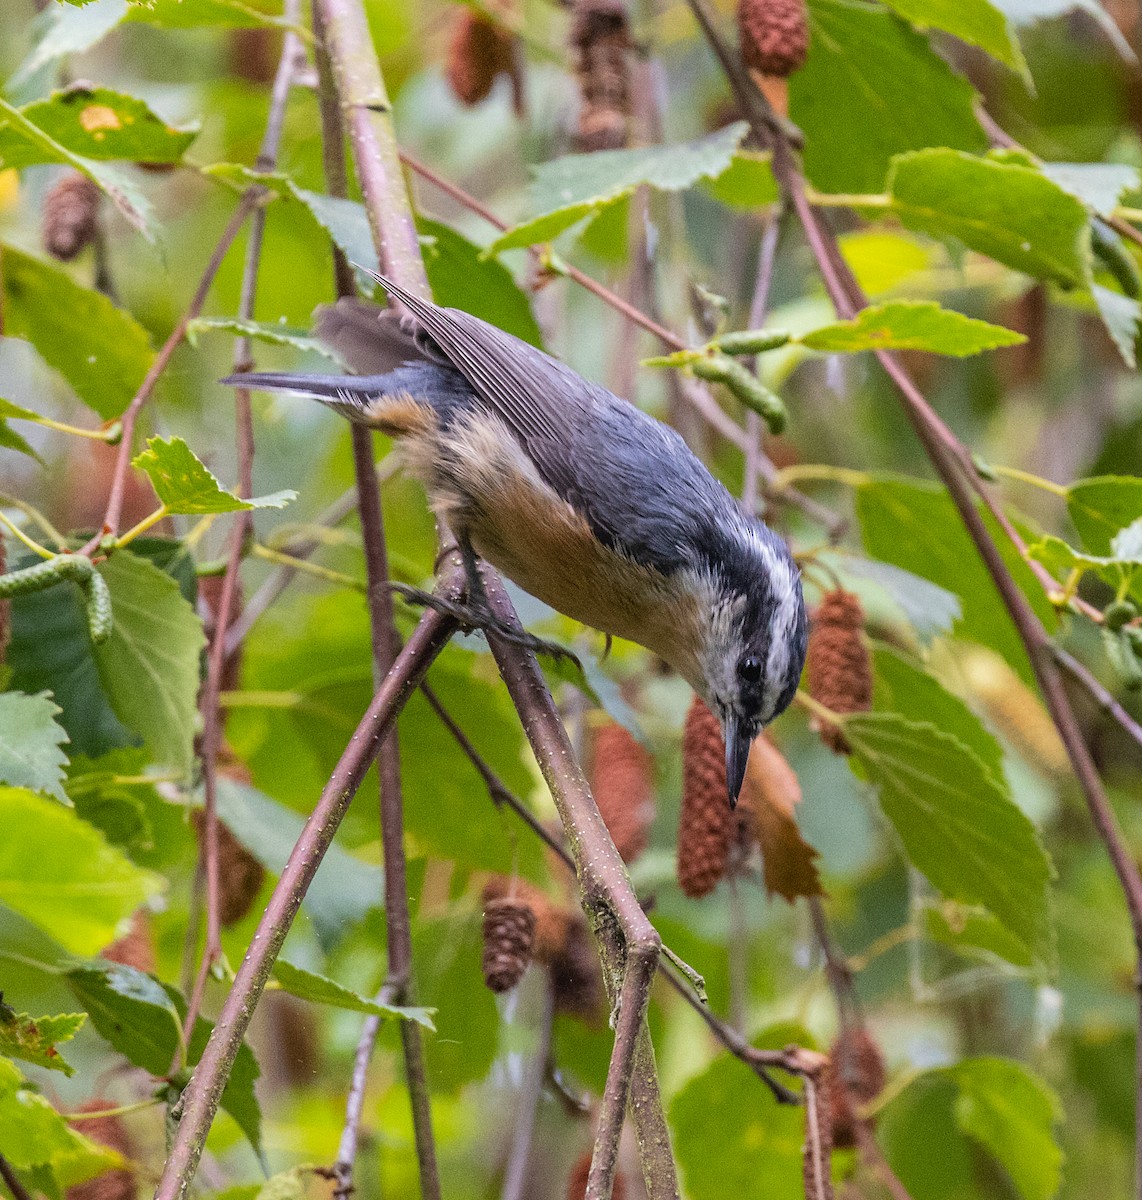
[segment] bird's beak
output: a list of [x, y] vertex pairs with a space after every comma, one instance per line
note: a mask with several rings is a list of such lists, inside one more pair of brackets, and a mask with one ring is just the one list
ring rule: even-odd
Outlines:
[[726, 718], [725, 727], [726, 769], [729, 802], [731, 809], [735, 808], [742, 787], [750, 753], [752, 739], [745, 725], [731, 714]]

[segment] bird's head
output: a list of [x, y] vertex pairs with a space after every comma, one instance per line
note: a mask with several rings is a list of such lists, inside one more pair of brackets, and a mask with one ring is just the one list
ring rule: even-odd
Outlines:
[[711, 607], [700, 659], [701, 693], [722, 725], [725, 742], [727, 782], [731, 807], [735, 805], [744, 779], [751, 745], [758, 733], [791, 703], [800, 679], [807, 649], [807, 619], [799, 572], [784, 541], [758, 521], [743, 517], [740, 526], [710, 561]]

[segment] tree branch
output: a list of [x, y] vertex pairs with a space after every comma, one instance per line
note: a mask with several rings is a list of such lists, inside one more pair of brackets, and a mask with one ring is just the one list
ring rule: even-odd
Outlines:
[[[361, 781], [377, 755], [383, 737], [432, 662], [455, 630], [455, 621], [431, 609], [425, 613], [364, 714], [305, 825], [270, 898], [202, 1056], [173, 1114], [179, 1120], [154, 1200], [186, 1200], [220, 1098], [249, 1023], [278, 954], [308, 888]], [[464, 592], [462, 566], [452, 559], [444, 572], [437, 592], [452, 602]]]
[[[340, 109], [349, 138], [379, 260], [394, 279], [413, 290], [427, 292], [427, 282], [400, 166], [386, 93], [362, 7], [353, 0], [319, 0], [314, 6], [314, 27], [321, 44], [320, 83], [325, 169], [330, 192], [343, 198], [347, 193], [343, 142], [336, 112]], [[383, 990], [401, 1004], [411, 997], [412, 952], [399, 747], [395, 724], [382, 741], [379, 764], [388, 973]], [[374, 670], [378, 681], [388, 671], [399, 650], [371, 430], [353, 423], [351, 430], [358, 505], [365, 551]], [[400, 1031], [423, 1200], [438, 1200], [441, 1195], [421, 1030], [414, 1022], [403, 1022]], [[353, 1097], [363, 1097], [364, 1081], [380, 1024], [376, 1020], [365, 1021], [358, 1045], [345, 1128], [336, 1168], [338, 1191], [346, 1195], [351, 1186], [360, 1110]], [[339, 293], [352, 294], [352, 274], [342, 254], [334, 252]]]
[[513, 1137], [501, 1193], [501, 1200], [525, 1200], [524, 1193], [538, 1107], [542, 1098], [543, 1087], [551, 1054], [555, 1009], [555, 993], [550, 974], [544, 971], [542, 1008], [535, 1052], [519, 1091], [516, 1108]]

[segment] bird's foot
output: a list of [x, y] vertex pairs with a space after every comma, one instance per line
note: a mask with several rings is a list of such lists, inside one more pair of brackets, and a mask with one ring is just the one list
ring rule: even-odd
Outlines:
[[400, 583], [390, 582], [390, 588], [410, 604], [431, 608], [455, 619], [467, 630], [480, 629], [491, 633], [505, 641], [536, 654], [556, 660], [565, 659], [571, 661], [581, 672], [582, 664], [574, 653], [558, 643], [537, 637], [504, 623], [484, 605], [452, 602], [432, 593]]

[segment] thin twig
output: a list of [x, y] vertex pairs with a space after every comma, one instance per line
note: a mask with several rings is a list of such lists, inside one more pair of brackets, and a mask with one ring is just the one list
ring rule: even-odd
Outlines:
[[1142, 727], [1118, 701], [1109, 690], [1102, 685], [1089, 669], [1056, 643], [1052, 643], [1052, 652], [1057, 662], [1084, 687], [1102, 710], [1112, 717], [1135, 742], [1142, 747]]
[[[300, 835], [272, 893], [201, 1058], [173, 1113], [178, 1121], [154, 1200], [184, 1200], [189, 1194], [199, 1158], [238, 1050], [274, 963], [309, 886], [357, 789], [375, 758], [382, 739], [433, 661], [455, 631], [454, 621], [430, 609], [423, 616], [357, 726]], [[464, 583], [461, 564], [449, 561], [438, 588], [446, 595], [460, 596]]]
[[122, 434], [110, 489], [108, 503], [101, 528], [80, 552], [90, 555], [94, 553], [103, 537], [116, 535], [120, 526], [127, 473], [133, 453], [133, 437], [138, 415], [153, 393], [155, 387], [185, 335], [188, 326], [201, 312], [213, 281], [230, 247], [248, 217], [261, 203], [264, 189], [253, 187], [244, 193], [218, 241], [188, 305], [156, 355], [138, 390], [121, 417]]
[[514, 1131], [500, 1200], [524, 1200], [524, 1193], [536, 1119], [551, 1056], [555, 1009], [555, 990], [549, 973], [544, 971], [542, 1005], [535, 1050], [517, 1097]]
[[[207, 674], [200, 699], [203, 724], [201, 744], [204, 796], [204, 825], [200, 857], [205, 866], [206, 943], [189, 1002], [185, 1028], [194, 1029], [210, 971], [222, 955], [217, 820], [216, 814], [217, 762], [222, 740], [222, 719], [218, 701], [226, 660], [226, 633], [236, 607], [240, 567], [246, 540], [253, 527], [249, 511], [238, 513], [232, 529], [228, 559], [214, 620], [214, 630], [208, 658]], [[276, 167], [286, 108], [299, 60], [305, 51], [296, 32], [286, 33], [272, 88], [267, 124], [255, 166], [260, 173], [272, 172]], [[266, 209], [260, 205], [253, 213], [246, 250], [237, 316], [242, 321], [253, 317], [266, 216]], [[254, 443], [249, 390], [235, 389], [235, 412], [238, 473], [237, 496], [251, 496]], [[233, 371], [244, 372], [251, 366], [252, 343], [248, 337], [238, 337], [234, 346]], [[283, 13], [290, 24], [296, 24], [300, 11], [300, 0], [287, 0]]]
[[[400, 165], [386, 92], [362, 6], [354, 0], [322, 0], [314, 6], [315, 26], [323, 51], [320, 78], [325, 172], [332, 195], [347, 196], [343, 138], [336, 117], [339, 110], [349, 139], [379, 262], [396, 281], [415, 291], [427, 292], [427, 281]], [[378, 764], [384, 873], [387, 969], [385, 988], [401, 1004], [412, 996], [412, 952], [399, 747], [395, 725], [383, 739]], [[357, 497], [365, 553], [374, 668], [378, 681], [386, 673], [399, 650], [371, 430], [355, 424], [351, 428]], [[414, 1022], [403, 1022], [400, 1032], [423, 1200], [438, 1200], [441, 1194], [421, 1030]], [[363, 1086], [357, 1074], [367, 1070], [379, 1026], [367, 1020], [360, 1036], [351, 1093], [361, 1094]], [[342, 255], [335, 253], [338, 290], [344, 295], [353, 294], [352, 273]], [[337, 1167], [338, 1189], [351, 1187], [353, 1160], [349, 1154], [339, 1152]], [[341, 1150], [355, 1149], [358, 1114], [349, 1107]]]
[[913, 1200], [908, 1190], [892, 1169], [874, 1136], [867, 1122], [857, 1119], [854, 1123], [854, 1131], [857, 1144], [862, 1156], [882, 1181], [894, 1200]]
[[[1065, 746], [1097, 833], [1103, 842], [1119, 880], [1130, 917], [1138, 961], [1142, 965], [1142, 873], [1130, 853], [1062, 683], [1048, 634], [1008, 569], [975, 504], [973, 488], [1007, 532], [1010, 524], [982, 485], [968, 450], [936, 415], [893, 353], [877, 352], [877, 358], [901, 394], [906, 415], [943, 482], [1012, 619], [1026, 649], [1045, 702]], [[848, 317], [868, 302], [846, 265], [830, 228], [808, 204], [803, 180], [788, 144], [778, 135], [773, 135], [773, 171], [784, 194], [792, 201], [838, 315]], [[724, 65], [737, 92], [744, 70], [727, 50], [705, 11], [703, 0], [687, 0]], [[1138, 1016], [1140, 1033], [1137, 1058], [1136, 1151], [1135, 1196], [1142, 1196], [1142, 992], [1140, 988]], [[745, 91], [751, 94], [745, 108], [758, 133], [773, 133], [772, 123], [755, 120], [754, 113], [768, 104], [746, 78]]]
[[[655, 1130], [645, 1139], [648, 1147], [664, 1136], [665, 1124], [660, 1111], [653, 1112], [658, 1082], [653, 1077], [653, 1057], [644, 1038], [645, 1016], [661, 944], [659, 936], [648, 920], [598, 810], [533, 654], [489, 631], [489, 644], [557, 807], [576, 866], [582, 904], [601, 951], [604, 980], [616, 1015], [614, 1044], [600, 1111], [599, 1129], [587, 1184], [586, 1200], [607, 1200], [611, 1193], [619, 1139], [637, 1060], [646, 1103], [631, 1113], [635, 1121]], [[650, 1200], [677, 1200], [678, 1186], [672, 1158], [668, 1151], [642, 1161]], [[485, 583], [489, 604], [501, 625], [518, 629], [518, 621], [498, 579], [488, 578]]]
[[[767, 222], [760, 241], [757, 269], [747, 328], [760, 329], [764, 325], [768, 311], [777, 251], [781, 235], [782, 215], [780, 211]], [[745, 465], [742, 504], [752, 514], [757, 506], [757, 484], [762, 453], [762, 419], [758, 413], [751, 410], [746, 413], [745, 431]], [[751, 357], [745, 365], [752, 371], [755, 367], [755, 358]]]
[[14, 1171], [10, 1164], [4, 1157], [0, 1155], [0, 1177], [8, 1188], [14, 1200], [34, 1200]]

